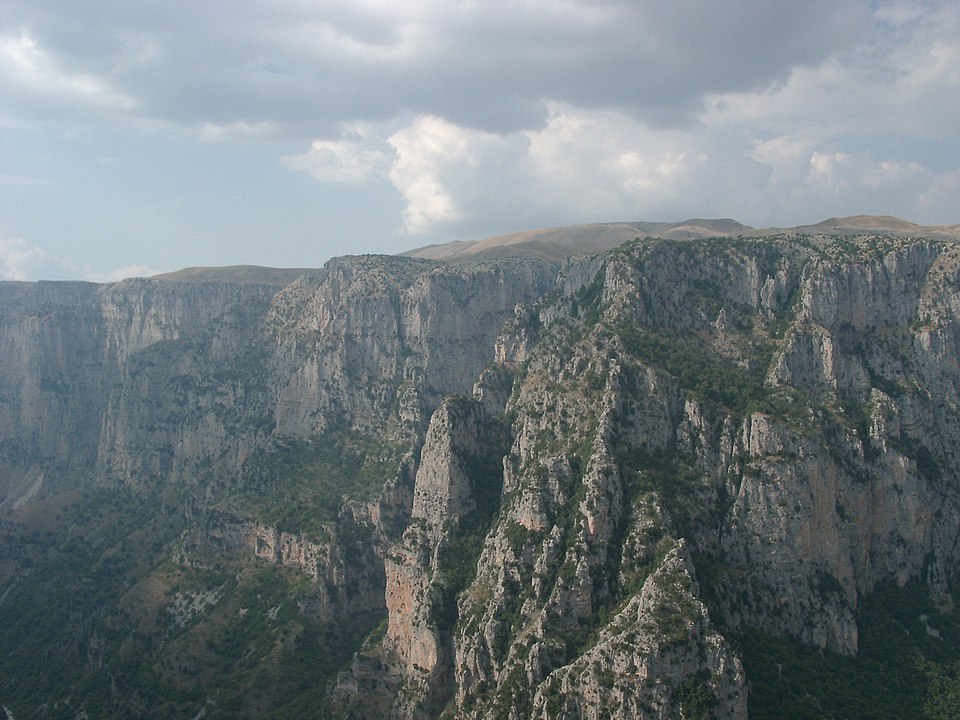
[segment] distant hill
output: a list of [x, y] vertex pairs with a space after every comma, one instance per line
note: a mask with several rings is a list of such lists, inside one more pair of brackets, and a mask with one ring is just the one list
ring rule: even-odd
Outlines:
[[312, 271], [308, 269], [296, 268], [276, 268], [247, 265], [235, 265], [219, 267], [191, 267], [172, 272], [151, 276], [151, 279], [178, 282], [221, 282], [235, 284], [287, 285], [303, 275]]
[[408, 256], [448, 261], [489, 259], [514, 255], [552, 259], [577, 254], [588, 254], [604, 252], [636, 237], [649, 235], [673, 239], [689, 239], [722, 235], [735, 235], [753, 230], [731, 219], [692, 219], [676, 223], [642, 222], [603, 223], [522, 231], [475, 241], [461, 241], [429, 246], [401, 253]]
[[554, 259], [571, 255], [604, 252], [636, 237], [651, 236], [678, 240], [737, 235], [756, 237], [785, 233], [812, 234], [851, 234], [876, 233], [900, 236], [925, 236], [960, 240], [960, 225], [942, 226], [922, 226], [891, 216], [876, 216], [858, 215], [840, 218], [831, 218], [816, 224], [789, 228], [774, 228], [756, 229], [731, 219], [691, 219], [675, 223], [655, 222], [637, 222], [603, 223], [522, 231], [475, 241], [460, 241], [409, 250], [402, 255], [453, 262], [462, 262], [511, 256], [518, 256]]
[[891, 216], [857, 215], [839, 218], [830, 218], [814, 225], [800, 226], [792, 229], [797, 232], [804, 233], [853, 234], [876, 233], [903, 236], [932, 236], [930, 237], [960, 239], [960, 225], [938, 226], [923, 226]]
[[[786, 228], [753, 228], [728, 218], [716, 219], [695, 218], [673, 223], [665, 222], [626, 222], [589, 224], [528, 230], [472, 241], [458, 241], [412, 249], [399, 255], [461, 264], [506, 257], [524, 257], [554, 260], [569, 256], [602, 253], [637, 237], [651, 236], [674, 240], [687, 240], [724, 236], [761, 237], [776, 234], [803, 234], [852, 235], [874, 233], [907, 237], [923, 236], [941, 239], [960, 240], [960, 225], [938, 226], [923, 226], [891, 216], [857, 215], [839, 218], [830, 218], [815, 224]], [[247, 265], [219, 267], [193, 267], [152, 276], [155, 280], [191, 283], [212, 281], [234, 284], [255, 284], [285, 286], [313, 270], [304, 268], [275, 268]]]

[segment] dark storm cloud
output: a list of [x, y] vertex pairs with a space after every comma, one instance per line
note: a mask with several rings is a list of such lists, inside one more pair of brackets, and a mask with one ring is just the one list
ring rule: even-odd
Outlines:
[[[103, 93], [130, 99], [136, 116], [182, 125], [202, 124], [263, 126], [288, 135], [331, 135], [341, 121], [382, 121], [404, 113], [442, 116], [460, 125], [502, 132], [543, 123], [545, 99], [586, 108], [620, 108], [657, 125], [681, 123], [700, 107], [703, 94], [757, 88], [786, 78], [794, 66], [814, 63], [866, 33], [871, 25], [866, 2], [701, 1], [519, 2], [200, 2], [132, 3], [125, 1], [71, 2], [11, 0], [0, 13], [5, 33], [30, 38], [51, 73], [97, 81]], [[16, 113], [19, 102], [37, 107], [35, 87], [7, 88], [8, 112]], [[70, 113], [70, 104], [59, 103], [59, 112]]]

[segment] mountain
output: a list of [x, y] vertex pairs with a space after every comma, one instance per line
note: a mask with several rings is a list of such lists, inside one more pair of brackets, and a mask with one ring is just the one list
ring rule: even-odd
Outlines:
[[155, 275], [150, 278], [154, 280], [188, 282], [221, 282], [235, 284], [264, 284], [280, 286], [288, 285], [303, 275], [315, 272], [309, 269], [281, 268], [274, 268], [244, 265], [237, 266], [211, 267], [192, 267], [173, 272]]
[[403, 255], [446, 261], [474, 261], [493, 258], [521, 256], [548, 259], [556, 259], [576, 254], [593, 254], [607, 251], [637, 237], [650, 236], [671, 239], [690, 239], [739, 234], [752, 229], [731, 220], [706, 220], [694, 219], [678, 223], [642, 222], [595, 224], [517, 232], [476, 241], [459, 241], [411, 250]]
[[[549, 231], [532, 257], [506, 257], [529, 249], [537, 234], [489, 244], [472, 262], [384, 256], [340, 257], [315, 271], [208, 270], [114, 283], [0, 283], [0, 704], [18, 717], [255, 718], [952, 717], [960, 695], [960, 623], [954, 611], [960, 558], [960, 405], [960, 247], [945, 235], [784, 231], [757, 236], [729, 221], [693, 221], [660, 229], [677, 237], [632, 239], [600, 254], [570, 254], [596, 228]], [[595, 235], [610, 239], [621, 226], [601, 226]]]
[[756, 229], [729, 219], [692, 219], [675, 223], [649, 222], [604, 223], [518, 232], [476, 241], [459, 241], [406, 251], [403, 255], [454, 262], [469, 262], [489, 258], [517, 256], [556, 259], [576, 254], [593, 254], [608, 251], [634, 238], [651, 236], [663, 239], [689, 240], [723, 236], [742, 237], [767, 237], [788, 233], [811, 235], [841, 235], [878, 234], [902, 237], [930, 237], [960, 240], [960, 225], [942, 226], [922, 226], [890, 216], [860, 216], [832, 218], [816, 224], [786, 229], [778, 228]]
[[839, 233], [856, 235], [866, 233], [879, 233], [890, 235], [907, 237], [912, 236], [942, 237], [956, 239], [960, 238], [960, 225], [940, 226], [922, 226], [891, 216], [876, 216], [858, 215], [841, 218], [831, 218], [814, 225], [796, 227], [795, 231], [802, 233]]

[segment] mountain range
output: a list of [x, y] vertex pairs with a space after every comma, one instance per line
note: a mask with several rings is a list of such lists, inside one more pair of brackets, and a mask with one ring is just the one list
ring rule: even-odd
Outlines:
[[753, 230], [731, 220], [608, 224], [541, 230], [384, 256], [337, 257], [320, 269], [200, 268], [106, 284], [72, 282], [0, 283], [0, 700], [8, 716], [51, 718], [848, 718], [955, 717], [960, 703], [960, 623], [955, 612], [960, 564], [960, 226], [925, 228], [891, 218], [856, 217], [782, 230]]
[[476, 241], [460, 241], [414, 249], [404, 255], [449, 261], [466, 261], [511, 256], [538, 257], [552, 259], [579, 253], [585, 254], [605, 252], [637, 237], [652, 236], [665, 239], [687, 240], [721, 236], [758, 238], [788, 233], [812, 235], [820, 234], [849, 235], [876, 233], [887, 235], [960, 239], [960, 225], [938, 226], [922, 226], [891, 216], [858, 215], [840, 218], [830, 218], [819, 223], [786, 229], [778, 228], [755, 229], [730, 219], [691, 219], [675, 223], [648, 222], [603, 223], [517, 232]]

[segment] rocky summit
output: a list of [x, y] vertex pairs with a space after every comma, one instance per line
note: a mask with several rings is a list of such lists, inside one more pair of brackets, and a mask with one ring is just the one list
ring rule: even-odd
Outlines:
[[949, 235], [908, 236], [875, 231], [839, 232], [816, 226], [804, 231], [634, 239], [599, 254], [497, 252], [475, 261], [375, 256], [337, 258], [318, 271], [185, 273], [113, 283], [0, 283], [0, 705], [17, 718], [390, 718], [394, 719], [833, 718], [955, 717], [960, 703], [960, 623], [955, 609], [960, 553], [960, 246]]

